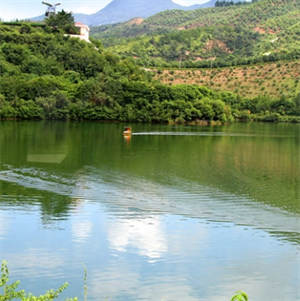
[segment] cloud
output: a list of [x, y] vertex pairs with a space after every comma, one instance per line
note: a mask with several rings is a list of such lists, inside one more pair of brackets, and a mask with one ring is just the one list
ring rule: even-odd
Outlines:
[[190, 286], [187, 280], [184, 280], [176, 274], [172, 275], [161, 274], [160, 276], [153, 276], [143, 272], [138, 272], [132, 271], [130, 266], [123, 265], [119, 265], [105, 271], [99, 270], [94, 271], [91, 277], [92, 281], [90, 286], [89, 293], [95, 300], [104, 300], [106, 297], [111, 296], [108, 300], [112, 299], [116, 300], [120, 298], [131, 300], [136, 298], [137, 295], [140, 300], [186, 300], [193, 301], [199, 300], [198, 296], [195, 295], [194, 288]]
[[159, 217], [154, 216], [150, 216], [142, 219], [134, 219], [114, 220], [109, 224], [107, 226], [108, 239], [110, 244], [110, 247], [120, 252], [124, 252], [130, 247], [136, 248], [138, 250], [138, 254], [142, 256], [146, 256], [153, 259], [158, 258], [168, 251], [167, 247], [167, 243], [165, 235], [161, 228]]
[[[10, 223], [8, 219], [6, 219], [3, 215], [3, 213], [1, 213], [0, 218], [0, 240], [3, 240], [7, 234], [10, 227]], [[0, 246], [0, 250], [1, 252], [1, 248]]]
[[70, 9], [66, 11], [72, 11], [74, 13], [89, 14], [87, 15], [91, 14], [96, 13], [96, 11], [94, 7], [88, 6], [81, 6], [77, 8], [73, 11]]
[[72, 233], [74, 241], [78, 242], [82, 242], [86, 240], [89, 236], [90, 237], [92, 230], [92, 223], [90, 220], [84, 221], [80, 221], [76, 220], [72, 222]]
[[66, 258], [62, 250], [56, 250], [56, 252], [38, 248], [28, 248], [30, 249], [23, 250], [22, 253], [8, 253], [5, 259], [8, 263], [8, 266], [11, 274], [16, 275], [21, 275], [27, 278], [42, 277], [47, 277], [51, 278], [55, 275], [57, 271], [62, 270], [65, 264]]

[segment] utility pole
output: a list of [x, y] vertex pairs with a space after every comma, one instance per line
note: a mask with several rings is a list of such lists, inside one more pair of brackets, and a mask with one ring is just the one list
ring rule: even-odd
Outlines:
[[48, 3], [43, 1], [42, 4], [44, 4], [48, 6], [48, 7], [45, 14], [46, 17], [50, 17], [51, 13], [52, 14], [56, 15], [56, 7], [62, 3], [52, 4]]

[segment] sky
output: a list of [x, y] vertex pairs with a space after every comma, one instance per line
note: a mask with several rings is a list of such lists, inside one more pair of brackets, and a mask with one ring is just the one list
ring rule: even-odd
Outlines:
[[[25, 19], [38, 16], [44, 14], [46, 9], [46, 6], [42, 4], [42, 0], [0, 0], [0, 18], [5, 21], [9, 21], [17, 19]], [[74, 13], [78, 13], [91, 14], [96, 12], [103, 8], [113, 0], [101, 0], [87, 1], [83, 0], [79, 1], [73, 0], [44, 0], [47, 2], [54, 4], [61, 2], [57, 9], [58, 10], [64, 9], [66, 11], [71, 11]], [[204, 3], [210, 0], [172, 0], [176, 3], [185, 6], [189, 6], [195, 4], [199, 4]]]

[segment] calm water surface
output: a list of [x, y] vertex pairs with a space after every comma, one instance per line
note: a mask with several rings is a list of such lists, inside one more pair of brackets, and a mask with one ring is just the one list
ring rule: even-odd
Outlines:
[[38, 295], [67, 281], [69, 286], [60, 299], [78, 296], [81, 301], [84, 295], [83, 262], [87, 269], [88, 300], [122, 300], [183, 300], [228, 301], [237, 289], [246, 291], [251, 300], [299, 300], [300, 267], [299, 250], [300, 239], [299, 168], [299, 124], [237, 124], [219, 127], [148, 125], [132, 125], [134, 133], [129, 141], [122, 137], [123, 124], [50, 122], [26, 122], [6, 121], [0, 123], [0, 147], [1, 151], [0, 174], [0, 258], [8, 261], [12, 281], [21, 280], [20, 288]]

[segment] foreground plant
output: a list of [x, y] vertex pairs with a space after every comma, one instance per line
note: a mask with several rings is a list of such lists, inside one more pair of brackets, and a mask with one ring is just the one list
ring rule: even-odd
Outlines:
[[237, 291], [233, 297], [232, 297], [231, 301], [248, 301], [248, 297], [246, 293], [242, 291]]
[[[24, 301], [51, 301], [59, 296], [60, 293], [67, 288], [68, 284], [67, 282], [59, 287], [56, 291], [52, 290], [52, 289], [48, 291], [43, 295], [37, 296], [32, 295], [31, 293], [27, 294], [26, 295], [25, 290], [17, 291], [18, 286], [20, 282], [21, 281], [17, 281], [11, 284], [7, 284], [9, 280], [9, 271], [7, 266], [7, 262], [4, 260], [2, 261], [1, 270], [0, 286], [1, 292], [3, 289], [3, 294], [0, 294], [0, 301], [9, 301], [14, 299], [18, 299]], [[67, 298], [66, 301], [77, 301], [77, 298], [71, 299]]]

